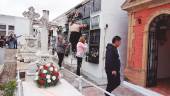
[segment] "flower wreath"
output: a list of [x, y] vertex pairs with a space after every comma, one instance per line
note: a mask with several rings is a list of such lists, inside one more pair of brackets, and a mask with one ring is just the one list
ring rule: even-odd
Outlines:
[[39, 87], [47, 87], [56, 86], [56, 85], [59, 80], [59, 73], [57, 67], [56, 67], [51, 63], [50, 63], [43, 65], [39, 66], [37, 70], [36, 69], [36, 74], [35, 81]]

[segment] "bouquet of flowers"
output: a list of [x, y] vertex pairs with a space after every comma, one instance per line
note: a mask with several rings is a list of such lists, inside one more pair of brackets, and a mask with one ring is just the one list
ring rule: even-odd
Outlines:
[[38, 86], [41, 87], [46, 87], [44, 88], [48, 87], [55, 86], [59, 80], [59, 73], [57, 67], [56, 68], [53, 64], [49, 63], [38, 67], [37, 72], [36, 70], [36, 75], [35, 80]]

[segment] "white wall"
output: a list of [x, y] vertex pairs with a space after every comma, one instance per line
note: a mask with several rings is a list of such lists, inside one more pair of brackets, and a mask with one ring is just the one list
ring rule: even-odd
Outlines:
[[17, 18], [16, 16], [15, 21], [15, 32], [17, 36], [22, 35], [24, 35], [22, 37], [18, 38], [18, 42], [21, 42], [19, 43], [24, 44], [25, 42], [25, 38], [23, 37], [29, 34], [29, 27], [30, 29], [29, 24], [29, 20], [25, 18]]
[[[100, 78], [104, 78], [106, 77], [105, 72], [104, 66], [105, 62], [103, 58], [105, 53], [105, 49], [108, 42], [110, 42], [111, 44], [112, 38], [116, 35], [117, 35], [121, 36], [122, 40], [122, 44], [120, 48], [119, 49], [120, 57], [122, 65], [124, 65], [126, 64], [127, 42], [128, 24], [128, 17], [126, 12], [121, 9], [121, 5], [123, 4], [125, 0], [102, 0], [102, 7], [101, 14], [100, 12], [97, 14], [100, 14], [100, 25], [101, 30], [100, 45], [100, 52], [99, 65], [87, 63], [83, 65], [83, 70], [87, 72], [95, 77]], [[108, 28], [106, 32], [106, 40], [104, 43], [104, 39], [105, 31], [104, 29], [106, 24], [108, 24]], [[104, 45], [105, 42], [105, 47]], [[94, 15], [96, 15], [95, 13]]]
[[[103, 30], [101, 34], [102, 37], [101, 38], [101, 40], [104, 40], [102, 39], [103, 37], [104, 39], [104, 35], [106, 32], [106, 38], [105, 42], [100, 41], [101, 45], [101, 48], [104, 48], [100, 50], [101, 52], [100, 52], [101, 54], [100, 58], [101, 62], [102, 62], [102, 59], [105, 54], [105, 50], [107, 45], [107, 43], [111, 43], [112, 42], [112, 38], [117, 35], [121, 37], [122, 39], [122, 44], [118, 50], [119, 50], [120, 58], [122, 66], [124, 66], [126, 64], [127, 52], [127, 42], [128, 26], [128, 17], [126, 12], [121, 9], [121, 5], [126, 1], [124, 0], [107, 0], [107, 2], [104, 0], [102, 0], [102, 5], [103, 3], [102, 9], [106, 11], [102, 11], [101, 22], [101, 29]], [[104, 27], [105, 29], [106, 24], [108, 24], [108, 28], [105, 32]], [[102, 71], [103, 66], [102, 64], [101, 69]], [[105, 63], [105, 62], [101, 63], [103, 64]], [[105, 47], [104, 45], [105, 43]], [[104, 51], [104, 52], [103, 52], [101, 51]], [[103, 53], [104, 53], [103, 55], [102, 53]], [[108, 2], [110, 3], [107, 3]]]
[[158, 57], [158, 78], [160, 79], [161, 78], [165, 78], [170, 77], [170, 73], [169, 75], [170, 71], [170, 49], [169, 51], [170, 47], [170, 37], [169, 39], [170, 35], [170, 31], [168, 31], [166, 36], [167, 40], [164, 45], [159, 45], [159, 48], [158, 52], [159, 50]]
[[6, 25], [6, 35], [8, 35], [8, 25], [15, 25], [15, 20], [14, 22], [15, 18], [15, 17], [12, 16], [0, 15], [0, 24], [2, 24]]
[[11, 16], [4, 15], [0, 15], [0, 24], [1, 24], [14, 25], [15, 23], [14, 24], [15, 17]]
[[[15, 26], [14, 32], [17, 36], [21, 35], [26, 35], [27, 34], [28, 36], [29, 30], [29, 20], [25, 18], [21, 17], [10, 16], [6, 15], [0, 15], [0, 24], [4, 24], [8, 26], [9, 25], [11, 25]], [[23, 44], [24, 42], [25, 44], [25, 41], [24, 36], [23, 36], [17, 40], [19, 41], [19, 42]], [[8, 27], [6, 29], [7, 32], [6, 35], [10, 35], [8, 33]]]
[[65, 27], [65, 25], [67, 22], [67, 16], [64, 14], [60, 16], [52, 21], [53, 22], [57, 24], [59, 26]]

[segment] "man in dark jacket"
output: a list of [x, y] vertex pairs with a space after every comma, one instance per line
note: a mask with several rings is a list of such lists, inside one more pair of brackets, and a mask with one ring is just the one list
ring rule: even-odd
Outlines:
[[[112, 91], [120, 85], [120, 61], [118, 52], [117, 48], [120, 46], [121, 42], [121, 38], [119, 36], [115, 36], [112, 40], [112, 44], [108, 44], [106, 48], [106, 55], [105, 68], [107, 76], [108, 82], [106, 90], [107, 91], [111, 93]], [[107, 95], [105, 96], [111, 96], [109, 95], [105, 94]]]

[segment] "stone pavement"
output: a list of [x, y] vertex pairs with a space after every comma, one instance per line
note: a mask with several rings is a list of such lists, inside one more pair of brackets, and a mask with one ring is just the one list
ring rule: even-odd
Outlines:
[[4, 48], [0, 48], [0, 65], [4, 64], [4, 58], [5, 50], [4, 52], [5, 49]]
[[[133, 90], [122, 85], [120, 86], [112, 93], [116, 96], [144, 96], [144, 95], [137, 92]], [[83, 95], [88, 96], [104, 96], [103, 92], [100, 91], [94, 87], [87, 83], [83, 81], [82, 82], [83, 89], [82, 91]], [[64, 70], [62, 72], [64, 80], [65, 79], [71, 84], [78, 89], [78, 81], [76, 80], [76, 76], [73, 76], [73, 75], [69, 73]], [[75, 72], [74, 68], [69, 67], [71, 66], [65, 65], [64, 66], [65, 68], [72, 71], [73, 72]], [[100, 87], [104, 89], [106, 88], [106, 85], [97, 85]], [[83, 76], [83, 77], [92, 82], [94, 81], [89, 80], [86, 76]]]
[[4, 52], [5, 50], [4, 61], [4, 68], [3, 72], [1, 76], [0, 82], [7, 82], [7, 81], [15, 79], [16, 75], [16, 49], [5, 49]]
[[10, 81], [10, 80], [14, 80], [16, 77], [16, 56], [15, 58], [16, 54], [16, 49], [4, 49], [5, 54], [4, 57], [4, 70], [3, 70], [1, 75], [0, 78], [0, 83], [4, 83]]

